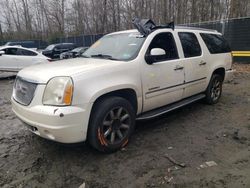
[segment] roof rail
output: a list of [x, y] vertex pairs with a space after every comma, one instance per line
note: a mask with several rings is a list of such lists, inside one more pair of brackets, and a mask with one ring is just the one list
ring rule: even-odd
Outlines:
[[205, 31], [218, 32], [217, 30], [204, 28], [195, 27], [189, 26], [178, 25], [174, 27], [177, 29], [183, 29], [198, 30]]

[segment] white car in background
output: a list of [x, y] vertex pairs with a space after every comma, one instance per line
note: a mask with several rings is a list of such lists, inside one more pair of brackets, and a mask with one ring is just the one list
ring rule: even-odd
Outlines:
[[47, 57], [40, 53], [33, 50], [17, 46], [3, 46], [1, 47], [0, 48], [0, 70], [3, 71], [11, 71], [16, 72], [24, 68], [32, 65], [39, 64], [48, 63], [51, 59]]

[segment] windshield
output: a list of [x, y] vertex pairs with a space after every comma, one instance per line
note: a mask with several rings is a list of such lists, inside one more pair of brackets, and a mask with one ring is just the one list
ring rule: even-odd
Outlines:
[[132, 32], [134, 33], [129, 33], [115, 34], [107, 35], [103, 37], [91, 46], [83, 55], [83, 57], [90, 57], [108, 59], [117, 60], [121, 60], [126, 61], [134, 59], [137, 56], [142, 45], [145, 40], [145, 38], [137, 32]]
[[55, 46], [56, 45], [50, 45], [44, 50], [52, 50]]

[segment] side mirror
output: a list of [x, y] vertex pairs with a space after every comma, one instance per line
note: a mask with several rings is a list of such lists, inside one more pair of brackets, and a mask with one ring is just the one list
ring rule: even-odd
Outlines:
[[145, 56], [145, 59], [148, 64], [153, 64], [153, 63], [158, 61], [156, 60], [162, 56], [165, 56], [166, 55], [166, 51], [164, 49], [158, 48], [153, 48], [152, 50], [151, 48], [150, 54]]
[[5, 55], [5, 51], [0, 51], [0, 55], [1, 57], [4, 53]]
[[154, 48], [150, 51], [150, 55], [153, 56], [159, 56], [166, 55], [166, 53], [164, 49], [158, 48]]

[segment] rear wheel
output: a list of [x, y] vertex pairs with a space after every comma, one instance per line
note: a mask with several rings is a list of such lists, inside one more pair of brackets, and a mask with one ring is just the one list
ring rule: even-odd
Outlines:
[[98, 150], [104, 152], [112, 152], [118, 150], [126, 145], [134, 129], [135, 121], [135, 112], [132, 106], [126, 99], [119, 97], [109, 97], [97, 102], [93, 108], [90, 120], [88, 135], [88, 140], [93, 147]]
[[222, 88], [223, 80], [222, 76], [221, 76], [217, 74], [213, 74], [208, 87], [206, 91], [206, 97], [205, 99], [208, 104], [216, 104], [219, 100], [221, 96], [222, 92]]

